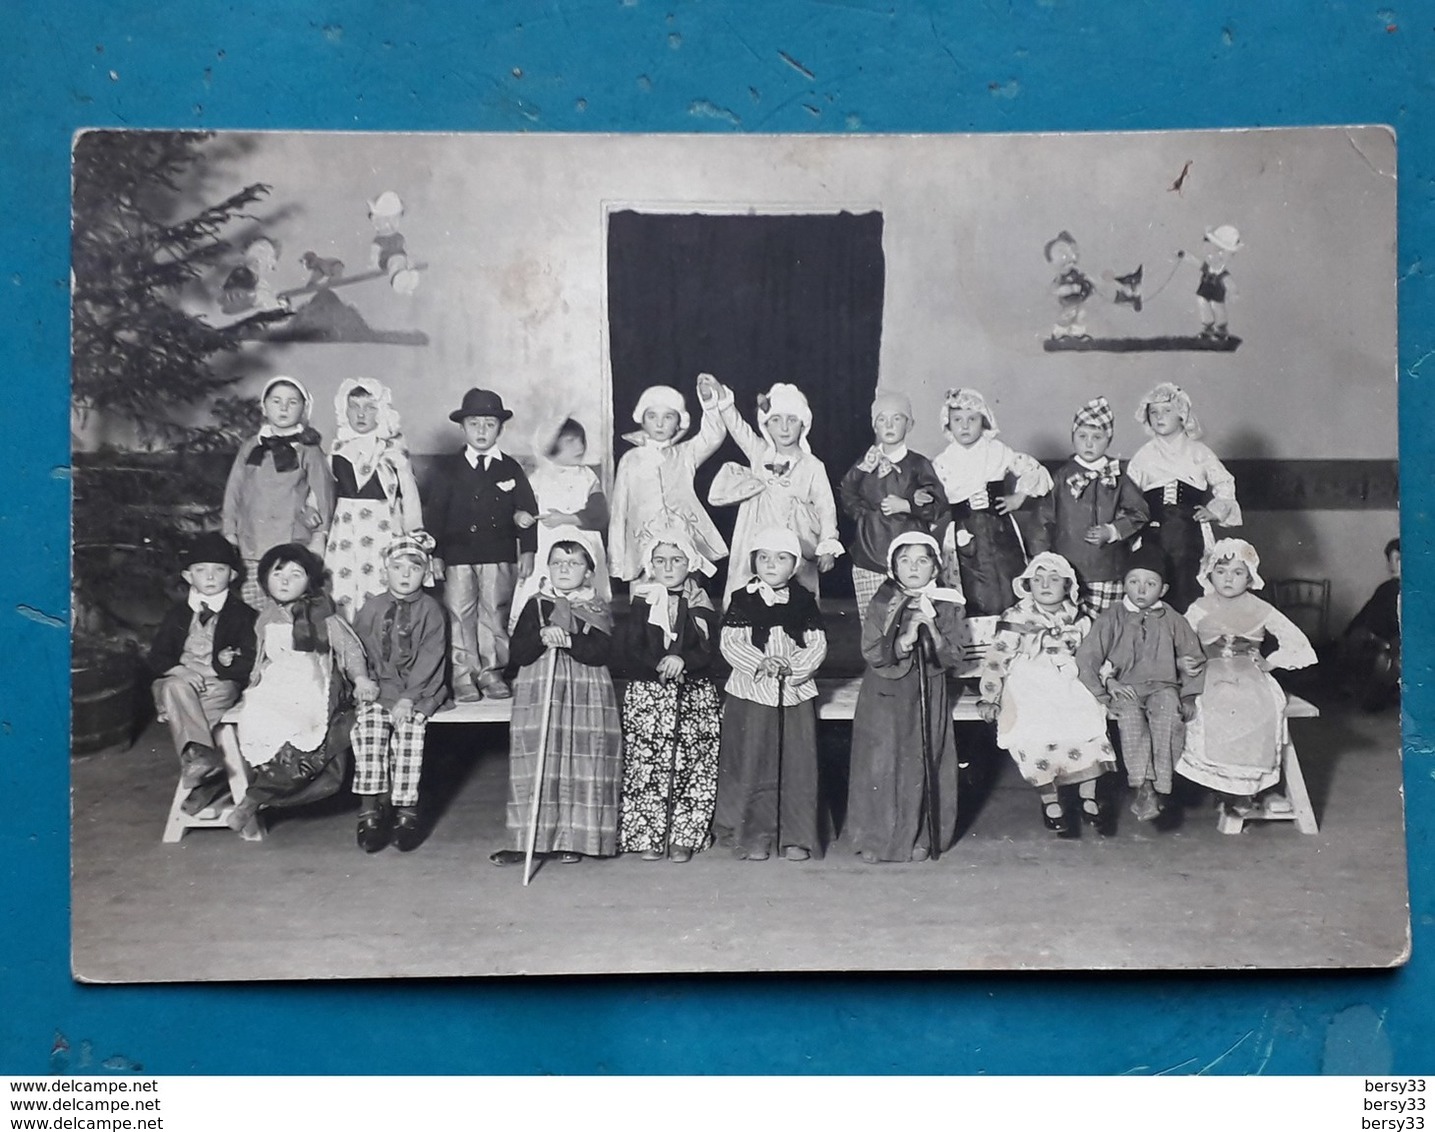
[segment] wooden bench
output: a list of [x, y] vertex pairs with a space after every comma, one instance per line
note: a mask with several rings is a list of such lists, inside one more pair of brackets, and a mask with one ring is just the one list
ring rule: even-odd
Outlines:
[[[1289, 743], [1282, 756], [1288, 809], [1276, 800], [1275, 809], [1270, 801], [1240, 817], [1223, 807], [1217, 828], [1223, 833], [1240, 833], [1246, 821], [1294, 821], [1303, 834], [1317, 834], [1318, 828], [1294, 745]], [[821, 720], [850, 721], [854, 715], [862, 678], [818, 678], [817, 716]], [[430, 725], [467, 724], [509, 724], [513, 700], [483, 700], [472, 703], [452, 704], [429, 718]], [[224, 715], [216, 729], [216, 740], [223, 755], [233, 798], [236, 802], [243, 797], [248, 781], [239, 749], [236, 725], [239, 711], [235, 707]], [[178, 785], [162, 839], [166, 842], [178, 841], [187, 829], [224, 827], [230, 803], [225, 803], [219, 812], [202, 817], [187, 815], [179, 808], [188, 792]], [[976, 693], [965, 687], [953, 702], [952, 719], [959, 722], [980, 722]], [[1287, 695], [1287, 719], [1319, 717], [1319, 709], [1299, 696]], [[240, 834], [247, 840], [263, 840], [262, 825], [256, 820]], [[617, 682], [620, 699], [624, 681]]]

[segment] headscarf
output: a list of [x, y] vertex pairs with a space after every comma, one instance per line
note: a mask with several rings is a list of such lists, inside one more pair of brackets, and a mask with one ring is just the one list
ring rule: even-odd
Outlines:
[[[796, 533], [786, 528], [770, 527], [759, 531], [750, 546], [750, 551], [754, 556], [758, 550], [765, 550], [771, 553], [789, 553], [800, 567], [802, 560], [801, 548]], [[790, 590], [786, 588], [777, 591], [755, 574], [743, 588], [748, 593], [756, 595], [766, 607], [789, 602]]]
[[[900, 593], [914, 600], [914, 605], [923, 613], [929, 616], [935, 616], [934, 602], [943, 601], [965, 606], [964, 593], [958, 588], [940, 586], [937, 582], [942, 557], [939, 545], [934, 537], [924, 532], [908, 531], [897, 535], [889, 546], [887, 557], [888, 576], [897, 587]], [[928, 548], [938, 569], [927, 584], [917, 589], [908, 589], [897, 579], [895, 570], [897, 553], [900, 549], [914, 545], [924, 546]]]
[[1108, 435], [1114, 435], [1114, 413], [1105, 396], [1097, 396], [1079, 408], [1073, 420], [1072, 431], [1079, 427], [1091, 427], [1099, 429]]
[[809, 436], [812, 426], [813, 417], [809, 402], [804, 394], [796, 385], [780, 382], [774, 384], [765, 394], [759, 395], [757, 402], [757, 415], [758, 427], [770, 450], [775, 451], [777, 447], [768, 430], [767, 423], [771, 416], [789, 414], [797, 417], [803, 426], [799, 444], [803, 452], [810, 454]]
[[1019, 576], [1012, 581], [1012, 588], [1018, 600], [1022, 601], [1031, 597], [1031, 581], [1038, 569], [1046, 569], [1055, 573], [1066, 580], [1067, 586], [1065, 601], [1074, 609], [1077, 604], [1079, 581], [1075, 570], [1064, 556], [1050, 551], [1040, 553], [1033, 557]]
[[258, 431], [258, 445], [251, 450], [245, 462], [250, 466], [261, 467], [266, 453], [271, 454], [275, 470], [279, 472], [291, 472], [299, 468], [299, 457], [296, 445], [317, 446], [322, 442], [319, 434], [308, 424], [313, 401], [307, 389], [298, 379], [284, 375], [278, 375], [268, 380], [263, 387], [259, 399], [261, 406], [271, 390], [278, 384], [288, 384], [300, 392], [304, 405], [300, 421], [291, 428], [279, 431], [266, 419]]
[[1000, 432], [994, 414], [983, 396], [978, 390], [967, 388], [956, 388], [948, 390], [944, 398], [942, 429], [951, 440], [949, 423], [951, 410], [974, 410], [980, 412], [983, 418], [986, 432], [994, 436]]
[[535, 463], [540, 466], [553, 463], [550, 453], [557, 443], [558, 438], [564, 427], [570, 420], [581, 427], [581, 423], [571, 411], [564, 409], [545, 416], [534, 430], [532, 438], [533, 456]]
[[1200, 564], [1199, 581], [1204, 593], [1208, 595], [1215, 591], [1210, 579], [1210, 574], [1215, 565], [1226, 560], [1243, 563], [1248, 569], [1250, 576], [1249, 590], [1260, 590], [1265, 584], [1259, 573], [1259, 554], [1249, 542], [1236, 538], [1222, 538], [1207, 549]]
[[576, 631], [578, 622], [582, 622], [606, 634], [612, 634], [611, 612], [606, 604], [598, 597], [591, 583], [565, 593], [556, 590], [550, 578], [546, 575], [539, 580], [538, 591], [539, 596], [554, 603], [547, 624], [572, 633]]
[[1141, 399], [1135, 415], [1137, 420], [1149, 436], [1156, 436], [1147, 419], [1148, 408], [1153, 404], [1174, 402], [1184, 421], [1183, 430], [1184, 434], [1191, 439], [1198, 439], [1202, 434], [1202, 428], [1194, 413], [1190, 396], [1179, 386], [1170, 382], [1162, 382], [1156, 386]]
[[[665, 649], [677, 638], [678, 627], [673, 625], [676, 601], [686, 600], [689, 608], [714, 609], [711, 599], [691, 575], [685, 578], [681, 592], [675, 595], [649, 575], [652, 551], [660, 545], [673, 545], [687, 558], [690, 572], [695, 572], [705, 565], [711, 573], [712, 565], [698, 553], [686, 528], [675, 524], [667, 527], [646, 530], [642, 537], [640, 555], [644, 571], [643, 578], [632, 586], [631, 592], [634, 598], [643, 600], [649, 607], [647, 623], [661, 629]], [[706, 624], [700, 620], [696, 622], [701, 632], [706, 632]]]
[[[679, 416], [679, 428], [668, 444], [676, 444], [691, 428], [691, 418], [683, 394], [671, 386], [656, 385], [646, 388], [641, 395], [632, 415], [635, 423], [642, 425], [644, 414], [650, 409], [675, 411]], [[637, 432], [625, 434], [623, 438], [634, 444], [653, 444], [647, 433], [640, 428]]]
[[[337, 425], [335, 438], [330, 446], [330, 456], [343, 456], [353, 467], [357, 484], [364, 484], [376, 471], [386, 495], [392, 498], [397, 490], [397, 472], [384, 457], [387, 452], [396, 448], [402, 452], [402, 435], [399, 414], [392, 404], [392, 391], [377, 380], [365, 378], [349, 378], [341, 382], [334, 400]], [[364, 390], [377, 402], [378, 410], [375, 428], [369, 433], [357, 433], [349, 423], [347, 409], [350, 396], [358, 389]]]
[[393, 558], [402, 557], [413, 559], [419, 562], [424, 571], [422, 585], [427, 587], [435, 584], [431, 556], [436, 544], [432, 536], [422, 530], [410, 533], [398, 535], [388, 543], [383, 552], [382, 558], [385, 565]]
[[[883, 413], [904, 415], [910, 423], [913, 419], [913, 415], [910, 400], [905, 394], [895, 392], [878, 390], [871, 407], [871, 417], [874, 427], [878, 415]], [[896, 465], [878, 442], [870, 447], [856, 466], [861, 472], [870, 473], [875, 472], [880, 480], [896, 470]]]

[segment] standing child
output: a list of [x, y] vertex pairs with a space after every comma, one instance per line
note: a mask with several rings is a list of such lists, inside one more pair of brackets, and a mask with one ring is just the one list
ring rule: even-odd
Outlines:
[[332, 593], [340, 613], [352, 623], [369, 595], [384, 592], [383, 557], [385, 547], [398, 536], [420, 531], [424, 525], [418, 488], [402, 436], [399, 415], [393, 407], [391, 391], [381, 383], [365, 378], [343, 380], [335, 398], [337, 434], [330, 447], [330, 465], [336, 489], [336, 504], [324, 559], [332, 580]]
[[424, 506], [435, 542], [434, 574], [445, 578], [444, 601], [451, 618], [452, 689], [458, 702], [475, 702], [481, 698], [508, 699], [514, 694], [502, 675], [509, 662], [509, 613], [516, 584], [533, 573], [537, 539], [534, 528], [537, 504], [528, 480], [518, 462], [498, 448], [505, 422], [513, 416], [497, 393], [472, 387], [449, 417], [462, 428], [466, 443], [462, 452], [438, 457]]
[[[160, 721], [166, 723], [180, 763], [182, 784], [192, 791], [223, 773], [224, 763], [214, 746], [213, 729], [225, 712], [236, 703], [249, 679], [255, 656], [255, 612], [232, 588], [242, 575], [242, 563], [234, 546], [217, 532], [199, 535], [187, 552], [181, 576], [189, 586], [187, 598], [166, 611], [149, 654], [149, 668], [155, 675], [152, 690]], [[195, 812], [208, 801], [195, 794]]]
[[596, 564], [594, 587], [600, 602], [611, 602], [611, 589], [601, 533], [607, 530], [609, 519], [607, 504], [596, 474], [586, 463], [586, 432], [580, 422], [565, 414], [539, 428], [534, 437], [535, 470], [529, 479], [538, 507], [536, 562], [534, 571], [518, 585], [513, 598], [509, 626], [511, 632], [528, 599], [535, 594], [546, 571], [547, 556], [557, 528], [578, 529], [578, 537]]
[[1079, 408], [1072, 425], [1073, 456], [1057, 471], [1054, 488], [1038, 502], [1030, 549], [1034, 554], [1052, 550], [1066, 560], [1080, 579], [1080, 606], [1092, 619], [1122, 595], [1122, 577], [1131, 539], [1145, 526], [1150, 514], [1145, 500], [1117, 459], [1106, 454], [1114, 433], [1114, 415], [1106, 398], [1099, 396]]
[[878, 390], [871, 409], [874, 443], [860, 462], [847, 472], [840, 485], [841, 508], [856, 521], [856, 533], [851, 547], [852, 573], [859, 615], [864, 615], [878, 588], [889, 576], [888, 551], [894, 537], [908, 532], [928, 532], [938, 518], [943, 491], [930, 462], [922, 455], [908, 449], [904, 441], [914, 419], [909, 399], [903, 394]]
[[1148, 393], [1139, 404], [1135, 417], [1151, 438], [1135, 453], [1126, 471], [1130, 479], [1145, 496], [1150, 514], [1149, 530], [1142, 540], [1157, 544], [1169, 562], [1169, 604], [1182, 614], [1200, 594], [1199, 569], [1206, 549], [1215, 542], [1210, 525], [1240, 526], [1243, 518], [1235, 494], [1235, 480], [1211, 449], [1199, 440], [1202, 431], [1188, 394], [1173, 383], [1161, 383]]
[[[967, 616], [995, 616], [1008, 606], [1014, 581], [1026, 566], [1026, 554], [1013, 515], [1029, 497], [1045, 495], [1053, 485], [1048, 471], [1031, 456], [1015, 451], [999, 440], [996, 419], [981, 393], [971, 389], [953, 389], [946, 392], [943, 428], [951, 443], [932, 463], [951, 510], [941, 532], [948, 582], [959, 585], [965, 595]], [[1008, 478], [1015, 477], [1014, 490], [1008, 493]]]
[[[962, 664], [962, 594], [937, 585], [941, 552], [934, 538], [922, 531], [897, 534], [890, 546], [888, 579], [878, 590], [863, 620], [862, 651], [867, 664], [854, 714], [845, 836], [865, 862], [923, 860], [947, 848], [955, 838], [958, 798], [957, 759], [947, 673]], [[924, 710], [929, 732], [921, 734]], [[921, 703], [925, 683], [926, 705]]]
[[[489, 856], [495, 865], [520, 864], [526, 857], [534, 789], [540, 791], [535, 853], [555, 856], [561, 863], [577, 863], [583, 856], [606, 857], [618, 853], [622, 767], [620, 715], [609, 669], [613, 625], [608, 607], [597, 599], [593, 586], [594, 564], [583, 544], [560, 531], [549, 553], [547, 585], [525, 605], [512, 639], [513, 660], [520, 666], [512, 715], [507, 820], [509, 846]], [[545, 716], [547, 720], [542, 782], [536, 781]]]
[[222, 510], [222, 533], [239, 548], [245, 569], [242, 597], [260, 612], [269, 604], [256, 567], [263, 552], [276, 545], [295, 543], [305, 545], [317, 555], [323, 554], [334, 505], [333, 483], [324, 461], [319, 434], [307, 424], [312, 405], [308, 390], [294, 377], [277, 376], [267, 381], [259, 397], [265, 421], [258, 434], [241, 444], [227, 481]]
[[1035, 556], [1013, 586], [1018, 603], [1004, 612], [981, 672], [980, 710], [984, 719], [997, 724], [997, 743], [1013, 757], [1025, 780], [1039, 791], [1046, 828], [1064, 837], [1075, 831], [1060, 799], [1060, 787], [1076, 784], [1082, 803], [1082, 818], [1104, 834], [1111, 831], [1110, 815], [1095, 789], [1100, 776], [1116, 769], [1115, 755], [1108, 737], [1106, 711], [1081, 681], [1076, 658], [1079, 645], [1091, 627], [1091, 620], [1078, 609], [1078, 576], [1068, 561], [1058, 554], [1044, 552]]
[[358, 846], [371, 854], [385, 847], [391, 836], [399, 851], [409, 852], [420, 844], [418, 805], [427, 721], [446, 698], [447, 616], [441, 604], [422, 590], [430, 571], [431, 537], [421, 533], [396, 537], [383, 552], [382, 565], [387, 592], [369, 596], [355, 620], [355, 631], [363, 646], [378, 687], [377, 696], [361, 704], [351, 733], [355, 762], [353, 792], [361, 798], [357, 835]]
[[649, 533], [644, 581], [633, 586], [631, 612], [617, 636], [617, 654], [630, 675], [623, 702], [623, 790], [620, 850], [641, 853], [644, 860], [670, 859], [682, 863], [707, 844], [716, 795], [721, 715], [718, 691], [709, 674], [718, 649], [718, 625], [712, 601], [690, 574], [699, 557], [683, 527]]
[[823, 462], [812, 454], [809, 439], [813, 417], [807, 398], [794, 384], [778, 383], [757, 399], [759, 437], [745, 422], [729, 399], [722, 407], [722, 417], [729, 432], [750, 463], [750, 470], [728, 464], [715, 479], [708, 498], [717, 505], [740, 503], [724, 594], [725, 605], [754, 575], [751, 559], [760, 532], [772, 528], [784, 528], [795, 533], [801, 550], [796, 573], [799, 584], [816, 596], [819, 574], [831, 570], [843, 548], [837, 537], [836, 504]]
[[[1286, 695], [1270, 673], [1272, 669], [1294, 669], [1316, 664], [1317, 657], [1307, 637], [1286, 616], [1250, 591], [1262, 588], [1257, 551], [1245, 540], [1223, 538], [1212, 547], [1203, 563], [1200, 581], [1206, 593], [1186, 611], [1206, 656], [1204, 690], [1197, 701], [1195, 716], [1186, 727], [1184, 748], [1176, 765], [1177, 774], [1224, 795], [1223, 805], [1248, 813], [1256, 795], [1277, 785], [1281, 777], [1282, 755], [1290, 740], [1285, 717]], [[1266, 635], [1274, 636], [1278, 648], [1267, 657], [1260, 655]]]
[[731, 393], [707, 373], [697, 378], [697, 390], [703, 412], [698, 435], [682, 440], [692, 424], [683, 395], [667, 385], [645, 388], [631, 416], [641, 429], [623, 435], [623, 439], [636, 446], [619, 460], [614, 480], [609, 539], [612, 575], [627, 582], [637, 579], [645, 569], [641, 554], [645, 531], [678, 523], [685, 525], [702, 560], [698, 568], [708, 576], [715, 572], [714, 563], [727, 555], [728, 547], [698, 499], [693, 484], [696, 469], [717, 451], [727, 434], [719, 410], [723, 400], [731, 401]]
[[1102, 613], [1076, 651], [1080, 679], [1098, 702], [1116, 713], [1128, 782], [1138, 791], [1131, 811], [1142, 821], [1152, 821], [1162, 812], [1162, 800], [1171, 793], [1175, 759], [1183, 747], [1183, 724], [1192, 718], [1202, 685], [1203, 654], [1199, 640], [1185, 619], [1162, 601], [1168, 567], [1156, 546], [1143, 546], [1132, 554], [1127, 565], [1123, 599]]
[[363, 647], [347, 622], [335, 612], [323, 589], [325, 567], [317, 555], [300, 544], [284, 544], [267, 550], [258, 566], [269, 602], [256, 624], [257, 654], [252, 681], [239, 707], [238, 740], [251, 779], [246, 795], [226, 819], [231, 828], [243, 831], [263, 805], [298, 805], [334, 794], [343, 782], [354, 698], [366, 703], [377, 697], [378, 685], [369, 678]]
[[765, 860], [776, 850], [791, 860], [805, 860], [823, 850], [818, 827], [818, 766], [816, 740], [815, 673], [826, 656], [827, 642], [822, 618], [814, 595], [792, 580], [802, 556], [797, 537], [790, 529], [778, 528], [758, 532], [752, 539], [749, 581], [734, 594], [722, 622], [720, 650], [732, 669], [726, 686], [714, 831], [720, 843], [733, 849], [738, 859]]

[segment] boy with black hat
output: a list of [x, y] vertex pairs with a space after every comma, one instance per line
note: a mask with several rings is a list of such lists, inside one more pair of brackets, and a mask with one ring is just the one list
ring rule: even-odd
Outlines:
[[1185, 618], [1161, 600], [1167, 590], [1168, 563], [1159, 547], [1147, 543], [1130, 555], [1123, 579], [1124, 597], [1101, 614], [1075, 653], [1080, 679], [1098, 700], [1116, 715], [1128, 780], [1138, 792], [1131, 811], [1142, 821], [1153, 821], [1162, 811], [1162, 798], [1172, 791], [1174, 765], [1184, 742], [1184, 724], [1194, 715], [1196, 699], [1204, 687], [1204, 655], [1197, 635]]
[[505, 422], [512, 416], [496, 392], [472, 387], [449, 418], [462, 427], [467, 444], [462, 452], [439, 457], [422, 505], [434, 543], [434, 574], [444, 578], [444, 600], [452, 621], [451, 647], [453, 691], [458, 702], [511, 698], [512, 691], [501, 675], [509, 662], [508, 621], [515, 585], [533, 572], [537, 541], [534, 525], [538, 509], [530, 483], [518, 462], [500, 450], [498, 443]]
[[181, 576], [189, 585], [188, 596], [168, 609], [155, 636], [149, 656], [150, 670], [157, 676], [151, 686], [160, 721], [167, 723], [180, 762], [182, 783], [191, 790], [221, 775], [225, 764], [213, 744], [213, 728], [224, 713], [236, 703], [249, 680], [256, 653], [256, 612], [241, 600], [236, 588], [242, 579], [243, 567], [237, 548], [215, 531], [198, 536], [189, 549]]

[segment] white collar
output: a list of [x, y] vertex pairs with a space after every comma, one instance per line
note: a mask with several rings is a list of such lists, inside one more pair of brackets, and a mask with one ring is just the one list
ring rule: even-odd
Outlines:
[[905, 442], [900, 442], [891, 452], [887, 451], [883, 445], [877, 445], [879, 454], [891, 463], [896, 464], [901, 462], [908, 454], [909, 450]]
[[790, 589], [787, 584], [777, 590], [759, 577], [754, 576], [744, 587], [747, 592], [757, 594], [766, 605], [785, 604], [790, 601]]
[[223, 609], [229, 594], [229, 590], [221, 591], [218, 595], [208, 596], [202, 595], [192, 586], [189, 591], [188, 600], [189, 609], [197, 613], [200, 609], [202, 604], [206, 605], [216, 613]]
[[1108, 464], [1113, 458], [1108, 455], [1103, 455], [1093, 462], [1089, 462], [1082, 457], [1074, 454], [1073, 457], [1075, 463], [1088, 470], [1099, 472], [1104, 471]]
[[1123, 595], [1122, 600], [1123, 607], [1129, 612], [1139, 614], [1153, 613], [1158, 611], [1166, 604], [1161, 600], [1159, 600], [1151, 606], [1143, 610], [1132, 603], [1129, 597]]
[[496, 444], [481, 453], [470, 445], [465, 445], [464, 454], [466, 460], [472, 468], [477, 468], [481, 458], [486, 468], [494, 461], [503, 459], [504, 454]]

